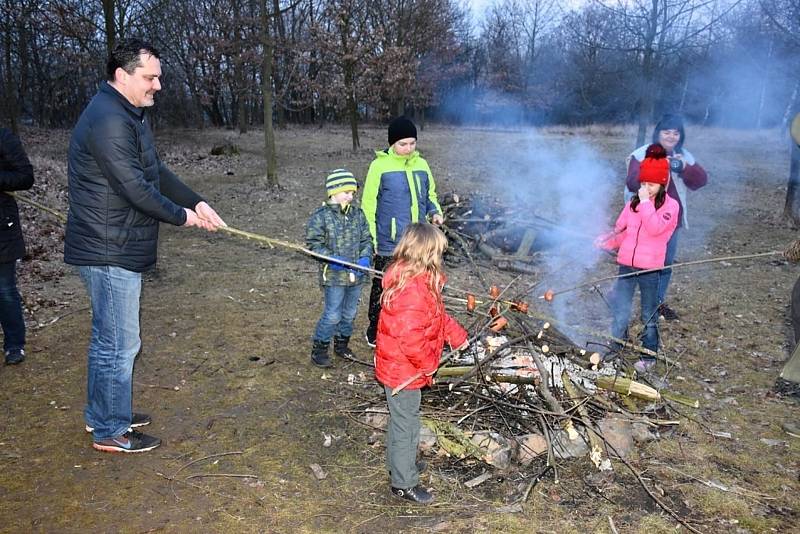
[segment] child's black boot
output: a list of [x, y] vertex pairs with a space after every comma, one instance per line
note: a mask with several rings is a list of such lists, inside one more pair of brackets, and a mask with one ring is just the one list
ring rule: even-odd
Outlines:
[[434, 501], [433, 495], [420, 485], [418, 485], [409, 489], [403, 489], [391, 487], [391, 492], [397, 496], [411, 501], [416, 503], [425, 505], [430, 504]]
[[343, 357], [349, 359], [357, 359], [354, 353], [350, 349], [348, 345], [349, 343], [350, 337], [334, 336], [333, 340], [334, 344], [334, 353], [336, 356]]
[[313, 363], [320, 367], [327, 368], [332, 367], [332, 363], [328, 354], [328, 350], [330, 342], [315, 340], [313, 342], [311, 357]]

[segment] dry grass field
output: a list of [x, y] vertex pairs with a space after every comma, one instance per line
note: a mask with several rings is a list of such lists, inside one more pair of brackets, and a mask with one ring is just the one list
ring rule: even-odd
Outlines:
[[[600, 491], [586, 482], [593, 469], [585, 458], [561, 463], [558, 482], [543, 478], [520, 509], [506, 509], [515, 474], [499, 472], [488, 483], [469, 490], [452, 459], [434, 457], [423, 481], [434, 489], [438, 503], [428, 508], [413, 507], [390, 496], [381, 447], [368, 443], [369, 432], [350, 412], [345, 378], [366, 368], [339, 362], [325, 381], [309, 361], [310, 337], [322, 305], [314, 262], [302, 255], [217, 235], [163, 225], [158, 269], [145, 277], [141, 311], [143, 348], [135, 369], [135, 407], [154, 416], [149, 431], [165, 440], [152, 454], [121, 456], [95, 452], [83, 427], [86, 356], [90, 325], [88, 302], [77, 275], [61, 263], [57, 240], [20, 267], [29, 321], [28, 360], [19, 367], [0, 367], [0, 532], [422, 532], [612, 532], [610, 517], [619, 532], [652, 534], [686, 530], [654, 503], [624, 464], [615, 463], [615, 481]], [[662, 324], [663, 353], [681, 362], [669, 375], [673, 388], [701, 400], [701, 407], [670, 414], [681, 425], [635, 451], [629, 462], [658, 497], [700, 532], [791, 532], [800, 524], [800, 440], [782, 432], [783, 421], [800, 421], [797, 399], [776, 394], [773, 384], [792, 347], [787, 318], [790, 291], [800, 269], [777, 256], [675, 269], [670, 300], [682, 319]], [[420, 148], [436, 175], [439, 191], [491, 196], [515, 210], [562, 220], [585, 232], [599, 232], [613, 221], [620, 208], [625, 156], [633, 149], [633, 128], [595, 126], [578, 129], [550, 128], [535, 132], [430, 126], [420, 133]], [[243, 135], [219, 130], [158, 131], [161, 156], [234, 227], [302, 243], [306, 217], [322, 200], [325, 171], [346, 165], [362, 179], [376, 149], [386, 141], [383, 128], [363, 128], [361, 152], [352, 153], [347, 129], [328, 126], [282, 130], [277, 133], [281, 191], [262, 191], [255, 185], [263, 167], [261, 131]], [[710, 173], [710, 185], [690, 195], [691, 228], [683, 235], [678, 261], [781, 250], [798, 236], [781, 218], [788, 167], [788, 144], [778, 133], [689, 128], [687, 146]], [[22, 135], [38, 172], [65, 186], [67, 132], [27, 130]], [[543, 283], [556, 288], [615, 272], [613, 262], [570, 248], [566, 269], [548, 270], [563, 260], [543, 257]], [[606, 307], [594, 293], [576, 291], [565, 297], [558, 314], [604, 332], [610, 323]], [[242, 149], [239, 156], [210, 158], [209, 149], [228, 137]], [[47, 215], [26, 208], [25, 231], [54, 226]], [[455, 286], [478, 287], [465, 262], [450, 273]], [[372, 360], [368, 346], [358, 338], [352, 346], [361, 359]], [[319, 482], [308, 467], [319, 463], [329, 475]], [[361, 305], [356, 327], [360, 331], [366, 326], [366, 304]], [[513, 273], [488, 273], [498, 283], [509, 283]], [[335, 436], [331, 447], [323, 447], [324, 433]], [[63, 210], [64, 196], [49, 197]], [[540, 299], [530, 301], [550, 314]]]

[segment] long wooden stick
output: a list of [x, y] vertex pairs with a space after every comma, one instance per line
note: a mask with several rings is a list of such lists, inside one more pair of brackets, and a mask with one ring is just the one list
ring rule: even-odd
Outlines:
[[[393, 389], [391, 393], [392, 396], [396, 396], [401, 391], [407, 387], [412, 383], [422, 377], [425, 373], [419, 372], [414, 375]], [[458, 349], [451, 349], [440, 361], [437, 370], [449, 361], [455, 354], [459, 352]], [[468, 345], [473, 343], [479, 336], [474, 336], [467, 340]]]
[[26, 203], [38, 209], [49, 213], [57, 218], [61, 222], [64, 224], [67, 222], [67, 218], [61, 213], [57, 211], [36, 202], [16, 192], [10, 191], [4, 191], [5, 194], [7, 194], [24, 203]]
[[[354, 263], [341, 260], [337, 258], [314, 252], [298, 244], [282, 240], [272, 238], [259, 234], [242, 230], [229, 226], [221, 226], [216, 229], [227, 234], [264, 243], [272, 248], [278, 246], [299, 252], [326, 261], [335, 263], [379, 277], [383, 277], [383, 271], [376, 270], [369, 267], [365, 267]], [[68, 219], [61, 213], [36, 202], [16, 192], [5, 192], [18, 200], [51, 214], [57, 218], [64, 224]]]
[[541, 299], [552, 300], [552, 297], [586, 287], [595, 285], [600, 282], [605, 281], [624, 278], [669, 269], [693, 265], [723, 261], [729, 261], [771, 256], [778, 255], [783, 255], [784, 251], [772, 251], [768, 252], [734, 256], [718, 257], [671, 264], [663, 267], [635, 271], [630, 273], [614, 275], [603, 277], [586, 282], [561, 290], [556, 291], [550, 290], [550, 298], [548, 299], [543, 295], [540, 296]]
[[368, 267], [364, 267], [355, 263], [344, 261], [337, 258], [314, 252], [298, 244], [272, 238], [259, 234], [237, 229], [230, 226], [221, 226], [216, 230], [232, 235], [264, 243], [271, 247], [278, 246], [293, 250], [322, 260], [339, 264], [374, 275], [374, 276], [383, 277], [383, 271], [376, 270]]

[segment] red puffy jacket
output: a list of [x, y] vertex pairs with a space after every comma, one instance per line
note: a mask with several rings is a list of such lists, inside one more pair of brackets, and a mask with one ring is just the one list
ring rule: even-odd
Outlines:
[[[445, 341], [452, 347], [460, 347], [467, 339], [467, 331], [446, 313], [443, 303], [437, 301], [427, 286], [428, 274], [423, 274], [410, 279], [389, 305], [382, 308], [379, 317], [375, 357], [375, 369], [377, 380], [389, 388], [394, 388], [420, 372], [424, 375], [410, 384], [405, 389], [419, 389], [432, 383], [432, 376], [426, 376], [438, 368]], [[385, 289], [394, 278], [394, 268], [390, 267], [384, 276], [382, 285]]]

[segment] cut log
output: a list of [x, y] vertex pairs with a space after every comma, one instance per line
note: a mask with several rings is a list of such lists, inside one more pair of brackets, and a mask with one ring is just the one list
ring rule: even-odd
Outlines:
[[561, 376], [564, 387], [570, 398], [576, 407], [581, 421], [585, 427], [591, 448], [590, 453], [590, 459], [600, 471], [608, 471], [612, 470], [611, 462], [605, 454], [604, 440], [595, 431], [591, 423], [585, 404], [581, 402], [579, 394], [572, 382], [568, 373], [564, 370]]
[[628, 395], [652, 401], [657, 401], [661, 400], [661, 396], [658, 391], [651, 387], [634, 381], [628, 378], [623, 377], [605, 376], [599, 376], [596, 382], [597, 387], [604, 389], [613, 391], [622, 395]]
[[699, 408], [699, 400], [680, 394], [673, 392], [662, 390], [661, 389], [660, 393], [663, 398], [680, 404], [694, 408]]
[[529, 256], [532, 247], [534, 242], [537, 235], [536, 231], [532, 229], [526, 229], [523, 236], [520, 244], [515, 254], [517, 257], [522, 258]]

